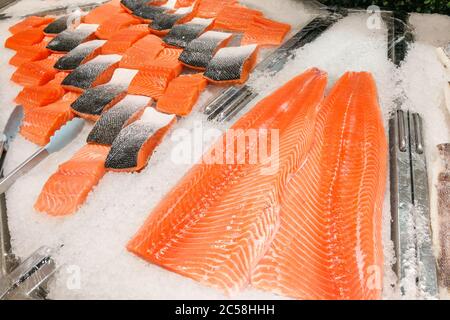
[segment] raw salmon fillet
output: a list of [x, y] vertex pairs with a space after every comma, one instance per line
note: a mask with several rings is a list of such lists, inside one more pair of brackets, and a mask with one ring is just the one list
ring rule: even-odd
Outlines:
[[169, 83], [168, 87], [163, 96], [159, 99], [156, 107], [158, 111], [170, 114], [175, 114], [179, 116], [185, 116], [189, 114], [196, 103], [201, 93], [207, 87], [207, 82], [202, 74], [196, 74], [194, 75], [182, 75], [176, 78]]
[[63, 56], [60, 54], [52, 54], [46, 59], [37, 61], [29, 62], [22, 64], [13, 74], [11, 78], [12, 81], [20, 85], [25, 87], [30, 86], [36, 86], [43, 85], [47, 83], [54, 78], [58, 71], [55, 69], [53, 67], [57, 60]]
[[252, 283], [256, 288], [299, 299], [381, 299], [383, 263], [383, 250], [381, 232], [383, 202], [387, 172], [387, 145], [382, 116], [378, 105], [375, 81], [369, 73], [350, 73], [345, 74], [336, 84], [324, 103], [319, 115], [314, 143], [303, 166], [289, 178], [280, 213], [280, 228], [268, 252], [258, 264], [252, 275]]
[[123, 9], [122, 8], [109, 3], [98, 6], [98, 7], [91, 10], [84, 18], [84, 22], [88, 24], [101, 24], [110, 19], [112, 15], [119, 13], [124, 13]]
[[248, 27], [245, 31], [240, 45], [257, 44], [263, 46], [275, 46], [280, 45], [288, 32], [290, 31], [291, 25], [278, 22], [262, 17], [256, 16]]
[[46, 25], [54, 21], [55, 19], [51, 17], [50, 17], [31, 16], [26, 18], [18, 23], [10, 27], [9, 30], [12, 34], [15, 34], [25, 30], [39, 27], [43, 25]]
[[154, 62], [154, 61], [159, 54], [164, 48], [162, 40], [158, 37], [154, 35], [148, 35], [138, 41], [130, 48], [125, 52], [121, 61], [120, 62], [120, 67], [123, 68], [135, 69], [139, 69]]
[[254, 19], [254, 18], [260, 16], [261, 18], [264, 14], [260, 11], [248, 8], [243, 6], [237, 5], [232, 5], [230, 6], [226, 6], [218, 15], [215, 20], [214, 27], [216, 29], [244, 32], [250, 26]]
[[18, 32], [10, 37], [5, 41], [5, 47], [13, 50], [18, 51], [25, 46], [31, 46], [39, 43], [43, 40], [45, 36], [43, 32], [44, 26], [39, 27], [26, 29]]
[[56, 74], [54, 79], [42, 86], [26, 87], [21, 91], [15, 99], [16, 103], [23, 106], [25, 108], [32, 108], [44, 106], [54, 102], [60, 99], [64, 95], [65, 91], [62, 87], [61, 83], [68, 73], [62, 72]]
[[236, 0], [200, 0], [199, 5], [197, 16], [199, 17], [206, 18], [215, 18], [219, 13], [222, 10], [228, 6], [235, 5], [239, 2]]
[[81, 44], [62, 57], [55, 63], [54, 68], [61, 70], [71, 71], [75, 69], [79, 66], [93, 59], [101, 54], [102, 47], [106, 41], [104, 40], [93, 40]]
[[68, 29], [60, 33], [51, 41], [49, 43], [47, 47], [50, 51], [57, 52], [66, 53], [74, 49], [81, 44], [87, 41], [96, 39], [95, 32], [99, 26], [96, 24], [81, 24], [74, 29]]
[[140, 24], [139, 20], [133, 17], [127, 13], [118, 13], [109, 17], [109, 19], [100, 24], [96, 32], [96, 36], [100, 39], [109, 40], [115, 33], [132, 25]]
[[[314, 127], [327, 82], [327, 75], [316, 69], [312, 69], [295, 78], [258, 104], [231, 128], [237, 131], [229, 131], [206, 155], [203, 162], [194, 166], [173, 190], [161, 201], [135, 236], [128, 244], [128, 250], [150, 262], [231, 294], [240, 290], [249, 284], [251, 271], [266, 252], [278, 229], [279, 223], [279, 208], [286, 181], [291, 173], [296, 171], [301, 166], [314, 138]], [[255, 139], [247, 144], [243, 144], [253, 131], [256, 135], [266, 133], [268, 140], [261, 139], [274, 153], [251, 163], [250, 159], [258, 144]], [[271, 141], [275, 141], [279, 132], [279, 148]]]
[[36, 211], [48, 214], [54, 216], [63, 216], [75, 213], [85, 201], [88, 195], [91, 191], [98, 183], [105, 173], [104, 162], [109, 151], [110, 147], [97, 145], [86, 145], [79, 151], [67, 162], [59, 166], [57, 172], [51, 176], [44, 186], [35, 204]]
[[21, 135], [30, 141], [40, 146], [44, 146], [50, 142], [50, 138], [54, 135], [54, 133], [70, 120], [73, 119], [74, 115], [70, 109], [70, 104], [78, 98], [79, 94], [75, 93], [67, 93], [59, 100], [51, 104], [39, 108], [29, 109], [25, 109], [24, 118], [20, 131]]
[[51, 38], [46, 37], [39, 43], [34, 45], [21, 47], [16, 53], [10, 60], [9, 63], [14, 66], [19, 67], [23, 64], [27, 62], [42, 60], [46, 58], [50, 55], [50, 51], [46, 47]]
[[173, 26], [177, 24], [181, 24], [192, 20], [195, 16], [198, 8], [199, 7], [195, 4], [190, 7], [180, 8], [172, 12], [168, 12], [157, 14], [149, 25], [151, 32], [157, 35], [162, 36], [167, 35], [167, 34]]
[[126, 52], [134, 43], [150, 33], [147, 25], [137, 25], [135, 26], [131, 26], [127, 28], [121, 30], [116, 33], [103, 45], [102, 50], [102, 54], [122, 54]]

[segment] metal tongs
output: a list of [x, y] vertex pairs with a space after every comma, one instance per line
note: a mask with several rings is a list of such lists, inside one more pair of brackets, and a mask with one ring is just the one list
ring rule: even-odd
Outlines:
[[420, 295], [429, 298], [437, 298], [439, 293], [436, 260], [433, 253], [428, 179], [423, 134], [422, 118], [419, 114], [403, 111], [398, 109], [390, 121], [390, 162], [391, 192], [392, 234], [397, 259], [395, 269], [400, 281], [400, 288], [404, 294], [409, 283], [412, 287], [417, 285]]
[[[11, 250], [10, 235], [7, 220], [6, 205], [4, 194], [14, 183], [14, 182], [24, 174], [28, 172], [51, 154], [60, 150], [73, 141], [76, 136], [81, 132], [85, 122], [82, 119], [76, 118], [67, 123], [59, 130], [54, 135], [46, 146], [41, 148], [4, 178], [0, 180], [0, 196], [2, 201], [1, 212], [1, 223], [0, 236], [1, 244], [0, 249], [1, 257], [0, 264], [1, 268], [0, 279], [0, 300], [5, 299], [44, 299], [46, 295], [45, 285], [48, 279], [53, 275], [56, 270], [56, 264], [52, 257], [53, 249], [46, 247], [42, 247], [34, 253], [22, 263], [15, 257]], [[0, 151], [5, 159], [10, 141], [14, 138], [22, 121], [23, 115], [22, 107], [18, 106], [14, 111], [8, 121], [0, 147]], [[0, 167], [3, 172], [3, 160]]]

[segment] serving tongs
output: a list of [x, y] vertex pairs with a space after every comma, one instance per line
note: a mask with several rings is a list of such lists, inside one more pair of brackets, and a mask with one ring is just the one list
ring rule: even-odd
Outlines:
[[[346, 15], [346, 10], [329, 10], [330, 12], [319, 16], [314, 19], [266, 58], [256, 66], [254, 72], [262, 72], [271, 74], [275, 74], [280, 71], [287, 62], [292, 56], [295, 50], [302, 47], [318, 38], [321, 34]], [[204, 109], [204, 113], [208, 116], [208, 120], [220, 122], [228, 121], [238, 113], [254, 99], [259, 95], [254, 89], [247, 85], [236, 85], [228, 88], [219, 93], [219, 95], [209, 102]]]
[[[2, 227], [0, 231], [1, 249], [1, 254], [0, 295], [0, 300], [5, 299], [44, 299], [46, 295], [45, 285], [49, 278], [53, 275], [56, 270], [56, 264], [52, 257], [53, 249], [46, 247], [42, 247], [20, 264], [18, 259], [14, 256], [11, 250], [10, 236], [7, 221], [6, 205], [4, 199], [4, 193], [24, 174], [28, 172], [51, 154], [59, 151], [75, 139], [81, 131], [85, 124], [84, 120], [78, 118], [74, 118], [57, 131], [46, 146], [38, 149], [36, 152], [0, 181], [0, 195], [3, 199], [1, 215], [1, 219]], [[10, 118], [5, 130], [6, 144], [2, 145], [7, 146], [12, 136], [9, 128], [14, 128], [16, 133], [19, 126], [22, 120], [21, 113], [21, 107], [17, 107]], [[3, 153], [8, 148], [3, 148]]]
[[432, 244], [432, 233], [431, 226], [429, 190], [423, 131], [422, 119], [419, 114], [401, 110], [397, 110], [390, 120], [389, 128], [390, 142], [390, 168], [391, 190], [392, 236], [397, 260], [395, 270], [399, 278], [401, 291], [404, 295], [409, 286], [413, 287], [417, 285], [420, 296], [431, 298], [437, 298], [439, 293], [436, 259], [433, 253]]

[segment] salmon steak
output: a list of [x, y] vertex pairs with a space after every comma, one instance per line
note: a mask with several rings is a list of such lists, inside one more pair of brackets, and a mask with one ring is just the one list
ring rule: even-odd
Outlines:
[[150, 105], [152, 99], [144, 96], [128, 95], [112, 107], [107, 111], [103, 113], [88, 136], [87, 143], [96, 144], [107, 145], [111, 146], [113, 142], [123, 128], [141, 117], [146, 107]]
[[114, 34], [123, 29], [127, 28], [132, 25], [140, 24], [140, 21], [127, 13], [116, 13], [100, 24], [95, 34], [100, 39], [107, 40], [111, 38]]
[[164, 42], [169, 46], [180, 48], [184, 48], [193, 40], [197, 38], [211, 27], [213, 20], [211, 19], [194, 18], [194, 19], [184, 24], [175, 25], [163, 39]]
[[154, 35], [147, 35], [141, 39], [136, 42], [133, 46], [126, 50], [120, 63], [120, 68], [139, 69], [144, 67], [153, 63], [156, 58], [164, 48], [162, 40], [158, 37]]
[[220, 49], [208, 64], [205, 71], [204, 76], [211, 82], [218, 84], [227, 84], [231, 83], [233, 84], [237, 83], [241, 84], [246, 82], [250, 73], [256, 64], [257, 60], [257, 54], [258, 50], [256, 45], [245, 45], [247, 46], [233, 47], [228, 47]]
[[205, 70], [208, 64], [216, 53], [220, 49], [227, 46], [233, 37], [233, 34], [229, 33], [213, 31], [207, 31], [199, 37], [188, 44], [181, 54], [179, 60], [186, 66], [195, 69], [201, 70]]
[[14, 34], [30, 29], [36, 28], [45, 25], [47, 25], [55, 20], [55, 19], [51, 17], [30, 16], [10, 27], [9, 30], [12, 34]]
[[215, 29], [222, 30], [242, 32], [245, 32], [252, 23], [255, 17], [262, 17], [263, 13], [260, 11], [248, 8], [243, 6], [237, 5], [230, 5], [232, 6], [227, 6], [220, 11], [215, 20], [214, 27]]
[[124, 11], [120, 6], [116, 6], [110, 3], [106, 3], [106, 4], [101, 5], [91, 10], [83, 19], [85, 24], [97, 24], [99, 25], [110, 19], [110, 17], [116, 14], [120, 13], [124, 13]]
[[91, 60], [101, 54], [101, 47], [107, 42], [104, 40], [93, 40], [86, 42], [79, 45], [75, 48], [59, 59], [54, 66], [55, 69], [67, 71], [71, 71], [75, 69], [79, 66]]
[[105, 44], [102, 48], [102, 54], [123, 54], [128, 49], [136, 42], [150, 33], [147, 25], [134, 25], [124, 29], [123, 29], [114, 34]]
[[229, 6], [233, 6], [237, 4], [239, 2], [236, 0], [200, 0], [199, 5], [197, 16], [203, 18], [216, 18], [220, 11], [222, 11], [225, 7]]
[[[249, 284], [251, 273], [261, 258], [265, 255], [279, 228], [279, 210], [286, 181], [290, 175], [301, 167], [314, 139], [314, 128], [327, 82], [327, 75], [316, 69], [311, 69], [292, 80], [260, 102], [234, 125], [203, 157], [203, 161], [192, 168], [173, 190], [168, 193], [152, 212], [145, 223], [128, 244], [127, 248], [133, 253], [150, 262], [230, 294], [237, 293]], [[251, 160], [252, 153], [259, 144], [267, 146], [267, 156]], [[257, 139], [249, 139], [253, 134], [260, 135], [263, 142], [258, 143]], [[278, 149], [275, 141], [279, 141]]]
[[62, 96], [58, 101], [38, 108], [26, 109], [24, 115], [24, 119], [20, 131], [21, 135], [28, 140], [38, 145], [43, 146], [47, 145], [50, 141], [50, 139], [54, 134], [58, 130], [69, 121], [73, 119], [75, 115], [70, 111], [70, 105], [78, 98], [79, 94], [70, 92]]
[[181, 75], [170, 82], [163, 96], [158, 101], [156, 107], [158, 111], [170, 114], [175, 114], [179, 116], [186, 116], [190, 114], [201, 93], [207, 87], [207, 82], [202, 74], [197, 74], [193, 75]]
[[276, 46], [280, 45], [283, 41], [286, 35], [291, 29], [290, 25], [274, 21], [260, 16], [256, 16], [245, 31], [240, 45], [257, 44], [263, 46]]
[[377, 97], [375, 81], [369, 73], [348, 72], [337, 82], [322, 106], [316, 128], [315, 140], [303, 166], [289, 178], [280, 211], [280, 228], [267, 253], [252, 272], [252, 285], [259, 289], [298, 299], [337, 299], [364, 300], [381, 298], [383, 263], [383, 250], [381, 230], [383, 201], [386, 187], [387, 167], [387, 141]]
[[163, 114], [150, 107], [146, 109], [140, 119], [123, 128], [113, 142], [112, 146], [105, 163], [106, 169], [112, 171], [139, 172], [146, 166], [151, 155], [168, 132], [171, 127], [176, 121], [176, 117], [172, 115]]
[[44, 186], [34, 206], [35, 210], [53, 216], [65, 216], [76, 212], [85, 201], [92, 190], [98, 183], [105, 173], [104, 162], [109, 151], [110, 147], [97, 145], [86, 145], [75, 154], [73, 158], [59, 166], [57, 172], [51, 176]]
[[76, 29], [72, 30], [66, 30], [59, 34], [48, 44], [47, 48], [52, 51], [66, 53], [74, 49], [79, 45], [84, 42], [95, 39], [95, 32], [99, 26], [96, 24], [80, 24]]
[[51, 54], [48, 58], [43, 60], [35, 61], [24, 63], [14, 72], [11, 78], [12, 81], [24, 87], [44, 85], [54, 78], [59, 71], [53, 68], [53, 67], [56, 62], [62, 55], [58, 54]]

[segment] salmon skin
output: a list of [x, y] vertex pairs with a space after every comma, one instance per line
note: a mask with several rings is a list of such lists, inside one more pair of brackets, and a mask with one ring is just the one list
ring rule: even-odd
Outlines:
[[117, 13], [109, 17], [111, 18], [102, 22], [95, 33], [98, 38], [106, 40], [110, 39], [115, 33], [132, 25], [140, 24], [140, 21], [127, 13]]
[[205, 70], [208, 64], [219, 49], [226, 46], [232, 40], [233, 34], [229, 33], [213, 31], [208, 31], [189, 43], [180, 56], [180, 61], [185, 65], [191, 68], [201, 70]]
[[34, 207], [36, 211], [48, 214], [52, 216], [65, 216], [76, 212], [86, 200], [88, 195], [91, 191], [98, 183], [105, 173], [104, 162], [110, 148], [106, 146], [94, 145], [86, 145], [74, 155], [74, 157], [65, 163], [60, 165], [56, 173], [51, 176], [44, 186], [36, 202]]
[[136, 42], [142, 38], [150, 33], [147, 25], [134, 25], [119, 31], [110, 38], [105, 44], [102, 48], [102, 54], [123, 54], [128, 49]]
[[59, 18], [47, 25], [43, 31], [45, 35], [56, 35], [66, 30], [68, 26], [70, 15], [68, 15]]
[[263, 46], [276, 46], [280, 45], [288, 32], [290, 31], [291, 25], [278, 22], [262, 17], [256, 16], [252, 22], [245, 31], [240, 45], [257, 44]]
[[153, 2], [149, 0], [121, 0], [120, 2], [121, 6], [129, 12], [131, 13], [132, 12], [140, 8], [141, 7], [151, 3]]
[[144, 67], [153, 63], [164, 47], [160, 38], [154, 35], [148, 35], [138, 41], [130, 48], [125, 52], [121, 61], [120, 62], [120, 67], [123, 68], [136, 69], [140, 69]]
[[124, 11], [120, 6], [116, 6], [110, 3], [106, 3], [106, 4], [101, 5], [93, 9], [85, 16], [84, 17], [84, 23], [89, 24], [99, 24], [99, 25], [108, 20], [109, 18], [115, 14], [120, 13], [124, 13]]
[[[165, 196], [127, 246], [128, 250], [150, 262], [230, 294], [237, 292], [249, 284], [250, 276], [253, 269], [266, 252], [278, 229], [280, 204], [286, 181], [291, 173], [301, 167], [314, 139], [314, 127], [327, 82], [327, 75], [316, 69], [312, 69], [295, 78], [271, 95], [260, 102], [231, 128], [217, 144], [203, 157], [203, 161], [193, 167], [171, 192]], [[253, 131], [261, 129], [267, 133], [268, 141], [274, 141], [278, 131], [280, 143], [277, 154], [275, 144], [270, 143], [273, 154], [253, 162], [249, 160], [253, 149], [258, 145], [257, 140], [241, 146], [239, 141], [246, 141]]]
[[163, 39], [163, 40], [167, 45], [176, 47], [180, 48], [184, 48], [192, 41], [197, 38], [209, 28], [214, 21], [211, 19], [194, 18], [194, 19], [184, 24], [175, 25]]
[[24, 87], [44, 85], [54, 78], [58, 71], [53, 68], [54, 63], [63, 55], [51, 54], [47, 59], [25, 63], [20, 66], [14, 73], [11, 78], [12, 81]]
[[142, 170], [147, 164], [149, 157], [160, 143], [170, 128], [176, 121], [175, 115], [168, 115], [160, 113], [152, 108], [147, 108], [140, 120], [136, 121], [122, 129], [117, 137], [114, 141], [105, 163], [106, 170], [134, 172]]
[[67, 93], [62, 98], [55, 102], [48, 105], [37, 108], [29, 109], [25, 109], [24, 118], [20, 131], [21, 135], [28, 140], [38, 145], [43, 146], [47, 145], [50, 141], [50, 139], [54, 134], [58, 130], [66, 123], [74, 118], [74, 114], [70, 111], [70, 104], [78, 98], [79, 94], [75, 93]]
[[152, 21], [149, 26], [153, 33], [159, 35], [163, 35], [167, 34], [170, 29], [176, 24], [180, 24], [188, 21], [192, 19], [196, 14], [197, 6], [193, 4], [193, 6], [185, 8], [181, 8], [172, 13], [162, 13], [156, 16]]
[[146, 107], [153, 101], [149, 97], [131, 95], [127, 95], [127, 96], [107, 111], [103, 113], [88, 136], [87, 143], [105, 145], [111, 145], [120, 132], [131, 120], [140, 118]]
[[385, 193], [387, 170], [387, 145], [382, 116], [378, 105], [375, 81], [369, 73], [349, 73], [345, 74], [336, 84], [322, 106], [317, 124], [314, 144], [304, 164], [288, 181], [280, 213], [281, 221], [278, 233], [266, 255], [258, 264], [252, 275], [252, 283], [256, 288], [299, 299], [355, 299], [381, 299], [383, 264], [383, 249], [381, 232], [383, 199]]
[[250, 26], [253, 21], [255, 17], [262, 17], [263, 13], [260, 11], [251, 9], [243, 6], [237, 5], [232, 5], [230, 6], [226, 6], [217, 16], [215, 20], [214, 27], [215, 29], [232, 31], [243, 32]]
[[74, 49], [79, 45], [84, 42], [95, 39], [95, 32], [99, 25], [93, 24], [80, 24], [76, 29], [72, 30], [67, 30], [59, 34], [48, 44], [47, 48], [52, 51], [57, 52], [68, 52]]
[[220, 49], [208, 64], [204, 76], [210, 81], [216, 83], [244, 83], [248, 78], [251, 71], [256, 64], [257, 56], [257, 45], [246, 45], [248, 46], [234, 47], [228, 47]]
[[186, 116], [191, 113], [192, 109], [196, 103], [201, 93], [207, 87], [207, 82], [202, 74], [197, 74], [193, 75], [181, 75], [170, 82], [163, 96], [158, 101], [156, 107], [158, 111], [170, 114], [175, 114], [179, 116]]
[[137, 17], [145, 22], [149, 23], [152, 21], [159, 15], [167, 12], [168, 10], [167, 8], [159, 6], [144, 5], [137, 8], [132, 11], [133, 16]]
[[75, 69], [82, 64], [94, 58], [100, 54], [101, 48], [106, 42], [105, 40], [92, 40], [81, 44], [59, 59], [54, 66], [55, 69], [61, 70], [70, 71]]
[[215, 18], [225, 7], [230, 6], [236, 5], [238, 2], [237, 0], [200, 0], [198, 12], [198, 17], [207, 18]]
[[438, 178], [438, 204], [439, 226], [440, 252], [438, 261], [440, 285], [450, 291], [450, 144], [443, 144], [438, 146], [441, 159], [442, 160], [443, 168]]
[[100, 55], [85, 64], [81, 65], [66, 77], [62, 83], [63, 87], [69, 90], [80, 92], [100, 84], [104, 84], [110, 80], [114, 71], [118, 66], [121, 56], [119, 55]]
[[83, 118], [96, 121], [100, 116], [103, 111], [107, 110], [121, 100], [126, 96], [126, 91], [132, 79], [136, 74], [137, 70], [117, 69], [109, 82], [86, 90], [71, 106], [72, 112]]
[[40, 26], [42, 27], [30, 28], [26, 29], [22, 31], [16, 33], [10, 37], [5, 41], [5, 47], [12, 50], [19, 51], [22, 47], [34, 45], [39, 43], [43, 40], [45, 36], [43, 32], [44, 27]]
[[43, 25], [47, 25], [53, 21], [54, 21], [54, 18], [50, 17], [30, 16], [14, 25], [9, 28], [9, 31], [13, 34], [14, 34], [30, 29], [39, 27]]

